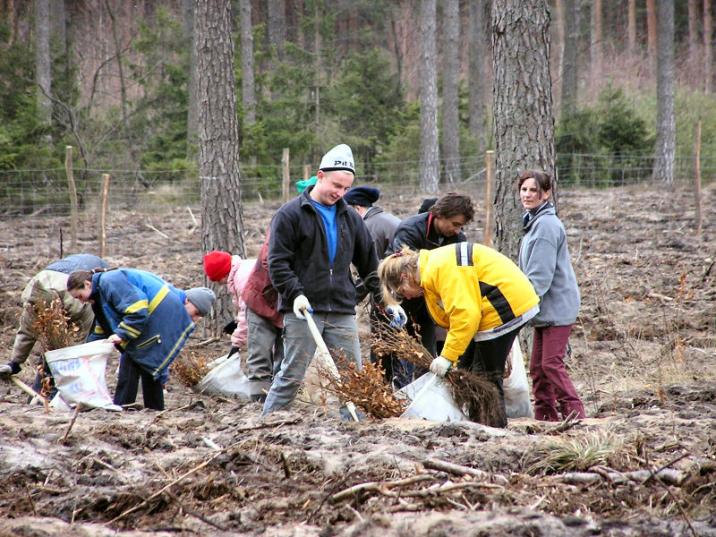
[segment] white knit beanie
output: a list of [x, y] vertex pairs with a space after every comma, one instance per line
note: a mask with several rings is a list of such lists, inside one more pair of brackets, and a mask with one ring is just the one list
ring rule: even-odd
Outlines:
[[355, 175], [354, 159], [351, 148], [345, 144], [339, 144], [328, 151], [321, 160], [319, 169], [323, 172], [340, 170], [349, 171]]

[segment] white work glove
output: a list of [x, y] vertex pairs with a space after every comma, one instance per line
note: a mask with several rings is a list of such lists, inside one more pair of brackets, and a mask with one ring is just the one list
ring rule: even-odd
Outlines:
[[407, 316], [403, 308], [399, 305], [392, 305], [385, 308], [386, 313], [391, 317], [390, 327], [399, 329], [404, 327], [407, 322]]
[[5, 379], [9, 379], [10, 377], [13, 373], [12, 367], [10, 365], [2, 364], [4, 365], [0, 365], [0, 378]]
[[434, 374], [439, 377], [444, 377], [452, 366], [453, 362], [441, 356], [439, 356], [433, 360], [430, 365], [430, 371]]
[[313, 313], [311, 306], [306, 296], [302, 294], [294, 298], [293, 307], [293, 311], [296, 316], [300, 319], [305, 319], [305, 316], [303, 314], [303, 310]]

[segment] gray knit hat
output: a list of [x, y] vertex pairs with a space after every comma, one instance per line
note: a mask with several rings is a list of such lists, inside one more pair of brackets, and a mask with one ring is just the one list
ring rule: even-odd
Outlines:
[[209, 314], [216, 299], [216, 295], [211, 289], [204, 287], [195, 287], [186, 291], [186, 299], [195, 306], [202, 317]]

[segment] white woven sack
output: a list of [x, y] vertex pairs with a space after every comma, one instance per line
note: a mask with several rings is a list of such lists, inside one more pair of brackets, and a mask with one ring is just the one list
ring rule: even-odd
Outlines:
[[121, 407], [113, 404], [112, 399], [107, 388], [105, 377], [105, 371], [108, 358], [115, 352], [114, 345], [106, 340], [98, 340], [91, 342], [46, 352], [45, 358], [54, 377], [56, 386], [63, 401], [68, 405], [80, 404], [86, 407], [103, 408], [108, 410], [121, 411]]
[[400, 417], [416, 417], [434, 421], [444, 422], [464, 421], [468, 419], [455, 404], [445, 382], [429, 372], [396, 392], [396, 396], [411, 399], [411, 404]]
[[511, 350], [511, 371], [509, 377], [503, 380], [503, 386], [507, 417], [511, 418], [528, 417], [533, 418], [534, 414], [530, 398], [530, 390], [527, 379], [523, 357], [518, 339], [516, 337]]
[[225, 355], [209, 363], [210, 370], [199, 382], [194, 388], [197, 392], [214, 395], [233, 396], [246, 399], [250, 399], [250, 391], [249, 380], [243, 371], [241, 365], [241, 358], [238, 352], [229, 357]]

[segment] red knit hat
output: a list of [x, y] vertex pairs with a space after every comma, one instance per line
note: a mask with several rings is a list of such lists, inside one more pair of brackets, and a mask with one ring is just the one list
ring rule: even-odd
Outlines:
[[231, 256], [229, 253], [222, 251], [211, 251], [204, 256], [204, 272], [210, 280], [216, 282], [221, 280], [229, 275], [231, 268]]

